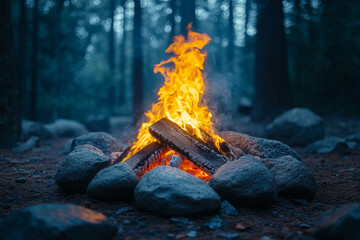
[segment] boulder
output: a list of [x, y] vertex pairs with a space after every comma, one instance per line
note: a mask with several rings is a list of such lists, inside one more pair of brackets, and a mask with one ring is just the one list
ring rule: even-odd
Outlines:
[[310, 143], [324, 138], [324, 126], [322, 118], [317, 115], [308, 109], [304, 108], [294, 108], [287, 111], [274, 119], [272, 123], [268, 125], [266, 129], [266, 133], [268, 138], [275, 139], [286, 143], [292, 145], [305, 146]]
[[55, 137], [64, 138], [69, 137], [76, 137], [84, 134], [88, 132], [87, 131], [84, 125], [76, 121], [65, 119], [57, 119], [54, 123], [48, 124], [45, 125], [45, 128]]
[[84, 135], [80, 136], [76, 138], [72, 141], [72, 151], [76, 147], [80, 145], [84, 145], [88, 144], [94, 146], [102, 151], [104, 154], [109, 155], [113, 152], [119, 152], [123, 151], [123, 148], [122, 148], [117, 140], [108, 134], [104, 132], [91, 132], [93, 133], [88, 133]]
[[209, 184], [213, 189], [219, 193], [222, 198], [235, 205], [249, 207], [262, 207], [268, 205], [274, 201], [277, 197], [276, 186], [274, 177], [268, 169], [256, 158], [250, 155], [246, 155], [235, 161], [227, 163], [220, 167], [210, 179]]
[[90, 131], [95, 132], [103, 131], [108, 132], [110, 129], [110, 124], [109, 117], [102, 115], [91, 115], [86, 118], [85, 123], [86, 128]]
[[88, 185], [95, 175], [101, 170], [109, 165], [110, 161], [109, 157], [102, 156], [98, 151], [91, 150], [86, 148], [83, 148], [75, 150], [65, 157], [60, 166], [56, 174], [55, 179], [57, 184], [64, 192], [71, 193], [85, 193]]
[[331, 209], [319, 215], [314, 221], [314, 227], [309, 231], [315, 236], [320, 239], [329, 239], [356, 240], [360, 239], [360, 203], [355, 204], [347, 204], [340, 207]]
[[279, 195], [298, 198], [313, 199], [315, 195], [316, 191], [316, 184], [314, 176], [310, 170], [301, 162], [295, 158], [289, 155], [274, 159], [260, 159], [270, 171], [274, 175], [277, 188]]
[[79, 240], [93, 240], [112, 239], [116, 234], [117, 230], [115, 226], [109, 223], [107, 219], [102, 213], [91, 210], [84, 207], [70, 204], [41, 204], [27, 207], [13, 213], [2, 223], [2, 231], [0, 231], [0, 239], [9, 240], [21, 240], [25, 239], [30, 240], [51, 240], [55, 239], [70, 240], [76, 239]]
[[121, 163], [111, 166], [100, 171], [93, 179], [88, 186], [87, 193], [89, 196], [99, 200], [106, 201], [125, 201], [129, 200], [133, 197], [133, 193], [136, 186], [138, 182], [138, 178], [131, 168], [125, 163]]
[[13, 148], [13, 151], [16, 152], [25, 152], [29, 151], [38, 146], [39, 146], [39, 137], [35, 136], [31, 136], [26, 142], [22, 143], [16, 147]]
[[335, 137], [328, 137], [328, 138], [314, 142], [306, 147], [306, 152], [310, 153], [327, 154], [335, 153], [340, 154], [345, 154], [350, 152], [350, 147], [346, 141], [346, 140], [341, 138]]
[[44, 125], [38, 122], [35, 122], [26, 120], [22, 120], [22, 138], [21, 136], [22, 141], [26, 141], [27, 140], [31, 137], [34, 136], [39, 137], [40, 140], [45, 140], [51, 138], [52, 135], [51, 134], [44, 126]]
[[290, 155], [300, 160], [301, 158], [295, 151], [285, 144], [281, 142], [275, 140], [271, 140], [262, 138], [253, 137], [248, 135], [230, 131], [224, 131], [219, 134], [222, 138], [233, 146], [233, 147], [241, 149], [245, 154], [249, 154], [263, 158], [276, 158], [287, 155]]
[[356, 133], [346, 137], [346, 140], [349, 146], [353, 146], [349, 148], [354, 149], [360, 150], [360, 133]]
[[221, 202], [219, 195], [203, 181], [190, 174], [179, 169], [167, 166], [159, 166], [144, 175], [136, 187], [134, 193], [135, 201], [138, 206], [143, 209], [155, 213], [170, 216], [185, 216], [203, 214], [209, 214], [219, 209]]
[[235, 207], [231, 205], [228, 201], [224, 200], [225, 201], [222, 201], [219, 213], [225, 215], [234, 216], [238, 216], [239, 214], [239, 213]]

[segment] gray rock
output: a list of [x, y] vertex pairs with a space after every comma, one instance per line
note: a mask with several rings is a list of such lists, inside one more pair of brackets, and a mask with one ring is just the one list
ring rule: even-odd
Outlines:
[[228, 201], [224, 200], [225, 201], [222, 201], [220, 209], [220, 214], [234, 216], [238, 216], [239, 214], [239, 213], [235, 207], [231, 205]]
[[16, 152], [26, 152], [32, 150], [34, 147], [39, 146], [39, 137], [33, 136], [32, 136], [24, 143], [22, 143], [18, 146], [13, 148], [13, 151]]
[[328, 138], [318, 141], [315, 142], [311, 144], [306, 147], [306, 152], [310, 153], [327, 154], [335, 153], [340, 154], [345, 154], [350, 152], [350, 148], [345, 139], [340, 138], [336, 137], [328, 137]]
[[22, 177], [18, 178], [14, 181], [17, 183], [24, 183], [28, 180], [27, 179], [26, 177]]
[[262, 163], [253, 156], [249, 155], [246, 155], [235, 161], [227, 163], [220, 167], [211, 178], [208, 184], [221, 195], [220, 196], [235, 205], [254, 207], [262, 207], [270, 204], [276, 199], [277, 195], [274, 177], [263, 163]]
[[122, 148], [117, 140], [108, 134], [103, 132], [92, 132], [94, 133], [89, 133], [81, 136], [74, 139], [72, 143], [72, 150], [77, 146], [82, 145], [84, 145], [88, 144], [96, 147], [101, 150], [104, 154], [109, 155], [113, 152], [119, 152], [123, 151], [123, 148]]
[[85, 125], [88, 130], [94, 132], [104, 131], [108, 132], [110, 129], [110, 124], [109, 117], [102, 115], [90, 115], [92, 116], [88, 116], [85, 121]]
[[219, 236], [225, 239], [230, 240], [239, 239], [239, 235], [238, 233], [230, 232], [223, 232], [225, 233], [220, 233]]
[[88, 132], [83, 124], [80, 123], [76, 121], [65, 119], [57, 119], [54, 123], [48, 124], [45, 125], [45, 128], [55, 137], [64, 138], [69, 137], [76, 137], [84, 134]]
[[273, 122], [267, 126], [266, 131], [267, 137], [281, 141], [291, 145], [305, 146], [310, 143], [324, 138], [324, 126], [322, 118], [317, 115], [308, 109], [304, 108], [294, 108], [287, 111], [279, 116], [275, 118]]
[[217, 193], [203, 181], [179, 169], [167, 166], [159, 166], [144, 175], [136, 187], [134, 192], [135, 202], [141, 208], [154, 213], [173, 216], [184, 216], [202, 214], [208, 214], [215, 211], [220, 207], [221, 199]]
[[314, 227], [309, 231], [315, 236], [320, 239], [329, 239], [356, 240], [360, 239], [360, 203], [355, 204], [350, 204], [344, 205], [338, 208], [334, 208], [327, 211], [319, 215], [314, 221]]
[[104, 156], [104, 154], [101, 150], [94, 146], [89, 144], [84, 144], [86, 145], [80, 145], [75, 147], [73, 150], [82, 149], [84, 148], [87, 149], [97, 152], [102, 156]]
[[206, 227], [211, 230], [220, 229], [222, 225], [222, 221], [219, 215], [216, 215], [210, 219], [209, 222], [204, 223], [203, 226]]
[[59, 187], [65, 192], [70, 193], [85, 193], [88, 185], [95, 175], [102, 169], [108, 166], [110, 162], [109, 158], [101, 155], [96, 151], [84, 148], [82, 148], [74, 151], [65, 157], [60, 166], [55, 177], [56, 182]]
[[291, 155], [300, 160], [301, 158], [295, 151], [285, 144], [279, 141], [253, 137], [248, 135], [230, 131], [224, 131], [219, 134], [223, 139], [229, 143], [234, 147], [241, 149], [245, 154], [249, 154], [263, 158], [276, 158], [287, 155]]
[[354, 149], [360, 150], [360, 133], [357, 133], [346, 137], [346, 140], [348, 144], [352, 151]]
[[266, 166], [271, 172], [274, 175], [279, 195], [287, 196], [291, 197], [300, 198], [312, 199], [315, 195], [316, 191], [316, 184], [314, 176], [310, 170], [301, 162], [292, 156], [288, 155], [275, 159], [260, 159]]
[[115, 235], [117, 230], [116, 227], [108, 223], [107, 219], [102, 213], [93, 211], [84, 207], [70, 204], [43, 204], [39, 205], [35, 205], [24, 208], [11, 214], [2, 224], [4, 224], [2, 231], [0, 233], [0, 238], [6, 240], [51, 240], [55, 239], [70, 240], [76, 239], [79, 240], [83, 240], [112, 239]]
[[22, 141], [25, 141], [29, 139], [30, 137], [35, 136], [39, 137], [41, 140], [45, 140], [51, 138], [52, 135], [51, 134], [44, 126], [44, 125], [38, 122], [35, 122], [26, 120], [22, 120]]
[[93, 179], [88, 186], [87, 193], [89, 196], [99, 200], [106, 201], [114, 201], [123, 200], [123, 201], [131, 199], [133, 196], [133, 192], [138, 182], [138, 178], [131, 168], [125, 163], [120, 163], [115, 165], [111, 166], [100, 171]]

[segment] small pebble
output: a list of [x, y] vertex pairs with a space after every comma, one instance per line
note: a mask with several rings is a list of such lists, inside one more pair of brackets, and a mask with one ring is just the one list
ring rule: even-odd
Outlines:
[[203, 224], [203, 226], [204, 226], [211, 230], [220, 229], [222, 225], [222, 221], [220, 217], [218, 216], [220, 215], [215, 215], [217, 216], [212, 217], [209, 222]]
[[120, 234], [124, 233], [125, 232], [123, 228], [120, 226], [118, 229], [117, 233]]
[[235, 226], [235, 229], [241, 231], [247, 230], [246, 229], [246, 228], [243, 224], [239, 223], [238, 222]]
[[228, 232], [230, 233], [220, 233], [219, 236], [226, 239], [231, 240], [236, 239], [240, 236], [239, 235], [238, 233], [232, 233]]
[[21, 178], [18, 178], [14, 181], [17, 183], [24, 183], [28, 180], [24, 177], [19, 177]]
[[308, 224], [303, 223], [301, 224], [296, 225], [301, 228], [308, 228], [312, 227]]
[[128, 207], [123, 207], [121, 208], [115, 212], [115, 215], [120, 215], [127, 212], [132, 210], [132, 208]]
[[191, 231], [190, 231], [185, 235], [188, 237], [192, 238], [196, 238], [197, 236], [197, 231], [193, 230]]

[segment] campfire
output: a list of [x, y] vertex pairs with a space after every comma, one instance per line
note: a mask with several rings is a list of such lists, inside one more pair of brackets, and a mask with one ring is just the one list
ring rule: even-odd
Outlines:
[[206, 54], [202, 49], [212, 39], [206, 34], [195, 33], [191, 29], [191, 25], [189, 23], [187, 40], [183, 35], [176, 36], [173, 42], [165, 52], [174, 54], [167, 60], [155, 65], [154, 72], [159, 73], [165, 78], [165, 82], [158, 92], [159, 98], [157, 103], [153, 105], [151, 110], [144, 114], [150, 119], [142, 124], [137, 136], [137, 141], [125, 150], [116, 162], [126, 161], [139, 177], [154, 168], [161, 165], [167, 165], [179, 168], [195, 176], [207, 181], [217, 169], [233, 157], [230, 145], [215, 133], [211, 119], [212, 114], [205, 105], [200, 104], [205, 88], [202, 72]]

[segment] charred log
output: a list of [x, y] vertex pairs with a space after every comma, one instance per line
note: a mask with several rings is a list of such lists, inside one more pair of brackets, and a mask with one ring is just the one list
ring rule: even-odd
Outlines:
[[162, 157], [161, 157], [168, 149], [159, 143], [155, 142], [150, 144], [134, 155], [125, 161], [125, 163], [129, 165], [134, 171], [138, 176], [141, 176], [148, 171], [153, 167], [160, 165], [161, 161], [162, 161]]
[[163, 118], [149, 127], [150, 134], [162, 144], [177, 152], [205, 172], [211, 175], [220, 167], [228, 161], [231, 160], [217, 150], [212, 148], [203, 141], [189, 134], [173, 122], [165, 118]]

